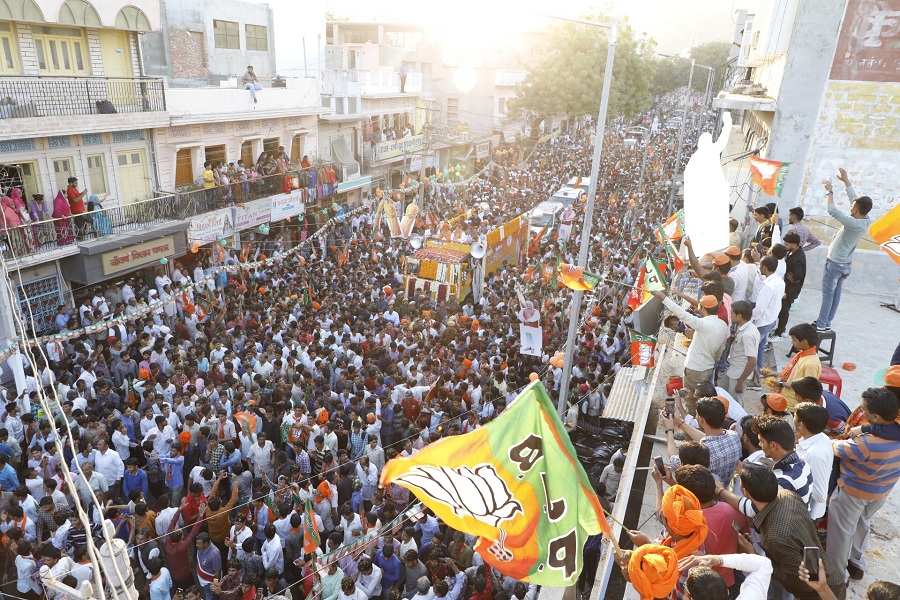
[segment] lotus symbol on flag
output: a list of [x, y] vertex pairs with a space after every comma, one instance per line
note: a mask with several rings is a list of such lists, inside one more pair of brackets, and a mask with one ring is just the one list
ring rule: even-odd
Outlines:
[[521, 503], [514, 498], [506, 483], [499, 475], [493, 464], [483, 464], [472, 468], [465, 466], [455, 468], [417, 465], [395, 479], [397, 481], [420, 490], [435, 500], [450, 506], [459, 517], [469, 516], [490, 526], [498, 528], [500, 523], [514, 518], [518, 514], [524, 514]]
[[880, 245], [886, 252], [895, 256], [900, 256], [900, 235], [895, 235], [887, 240]]
[[640, 346], [640, 365], [649, 365], [651, 361], [653, 350], [651, 346], [645, 344]]

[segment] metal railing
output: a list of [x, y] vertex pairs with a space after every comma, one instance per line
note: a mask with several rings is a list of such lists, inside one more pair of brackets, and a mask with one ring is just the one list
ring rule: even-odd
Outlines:
[[166, 105], [162, 78], [136, 78], [57, 76], [14, 76], [2, 75], [0, 79], [0, 119], [27, 118], [47, 116], [69, 116], [99, 114], [132, 113], [166, 111]]
[[178, 192], [179, 202], [194, 207], [196, 211], [193, 216], [242, 203], [260, 199], [284, 192], [285, 175], [277, 174], [258, 177], [252, 180], [231, 182], [227, 185], [220, 185], [210, 188], [203, 188]]
[[181, 202], [175, 195], [169, 195], [87, 212], [67, 217], [46, 220], [3, 229], [0, 233], [0, 248], [5, 259], [20, 258], [84, 242], [143, 229], [175, 220], [182, 220], [203, 212], [189, 203]]

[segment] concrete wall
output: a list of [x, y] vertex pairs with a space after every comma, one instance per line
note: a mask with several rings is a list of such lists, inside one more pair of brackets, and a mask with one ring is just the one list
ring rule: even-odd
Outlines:
[[[806, 162], [816, 125], [816, 119], [837, 42], [838, 34], [846, 0], [819, 0], [815, 2], [801, 2], [797, 11], [787, 57], [783, 79], [777, 99], [778, 105], [766, 154], [771, 159], [791, 162], [795, 165], [802, 165]], [[779, 204], [783, 211], [796, 205], [804, 175], [802, 169], [794, 168], [789, 172]]]
[[[273, 11], [268, 5], [236, 0], [201, 0], [197, 2], [186, 0], [162, 0], [164, 31], [144, 35], [141, 42], [146, 74], [151, 75], [186, 79], [190, 82], [205, 83], [208, 78], [215, 84], [224, 77], [244, 74], [247, 64], [254, 64], [255, 71], [260, 77], [276, 75], [275, 46], [275, 28]], [[215, 47], [213, 20], [239, 22], [240, 49], [223, 49]], [[268, 51], [247, 51], [246, 28], [247, 24], [267, 27], [268, 39]]]

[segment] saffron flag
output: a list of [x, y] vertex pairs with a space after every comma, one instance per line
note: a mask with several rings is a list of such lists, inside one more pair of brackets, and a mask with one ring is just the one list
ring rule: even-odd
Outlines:
[[761, 189], [764, 194], [771, 196], [781, 196], [784, 181], [788, 173], [788, 168], [791, 163], [764, 159], [756, 157], [750, 157], [749, 162], [752, 179]]
[[632, 366], [653, 367], [654, 365], [656, 338], [641, 334], [633, 330], [629, 330], [630, 338], [630, 345], [632, 361]]
[[672, 240], [677, 240], [684, 236], [684, 214], [683, 210], [679, 210], [667, 219], [664, 223], [660, 225], [658, 229], [655, 233], [657, 238], [660, 242], [664, 242], [661, 234]]
[[631, 290], [626, 304], [634, 311], [643, 303], [643, 289], [646, 272], [646, 267], [641, 267], [636, 283]]
[[870, 226], [869, 232], [872, 237], [880, 246], [895, 262], [900, 263], [900, 203], [884, 216]]
[[665, 232], [660, 225], [657, 237], [660, 237], [665, 247], [667, 254], [672, 258], [675, 275], [679, 274], [684, 268], [684, 262], [673, 242], [665, 233]]
[[408, 488], [452, 528], [478, 537], [475, 548], [485, 561], [506, 576], [540, 585], [563, 587], [574, 584], [583, 566], [582, 550], [588, 536], [602, 533], [611, 537], [610, 526], [554, 406], [541, 382], [535, 381], [526, 388], [497, 419], [467, 434], [445, 438], [428, 446], [412, 457], [398, 457], [385, 465], [381, 478], [382, 486], [392, 483]]
[[643, 284], [643, 289], [645, 292], [664, 291], [669, 287], [660, 267], [652, 257], [648, 255], [645, 265], [646, 272]]
[[316, 517], [311, 500], [308, 497], [305, 502], [303, 525], [304, 532], [303, 539], [303, 550], [304, 554], [312, 554], [320, 547], [321, 543], [320, 533], [315, 518]]
[[577, 267], [564, 263], [560, 263], [559, 268], [559, 276], [563, 284], [570, 289], [588, 291], [593, 290], [596, 285], [601, 280], [601, 276], [585, 272], [583, 268]]

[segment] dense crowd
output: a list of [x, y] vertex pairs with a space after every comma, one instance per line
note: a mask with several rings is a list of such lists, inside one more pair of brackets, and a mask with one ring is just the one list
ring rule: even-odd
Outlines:
[[[414, 599], [534, 600], [537, 587], [505, 577], [484, 564], [470, 535], [449, 528], [423, 507], [402, 486], [379, 487], [379, 475], [387, 461], [414, 454], [442, 437], [467, 433], [498, 417], [537, 371], [552, 395], [557, 394], [562, 371], [546, 362], [564, 343], [570, 292], [542, 275], [557, 257], [574, 264], [582, 223], [577, 219], [567, 240], [550, 235], [534, 240], [527, 259], [486, 276], [483, 299], [453, 298], [437, 306], [428, 295], [405, 295], [401, 275], [409, 243], [373, 230], [372, 214], [357, 211], [293, 254], [294, 236], [273, 237], [237, 251], [223, 249], [225, 265], [281, 255], [274, 265], [220, 270], [202, 288], [188, 288], [209, 275], [201, 258], [88, 295], [75, 307], [60, 307], [57, 324], [64, 335], [114, 316], [134, 316], [125, 324], [32, 348], [23, 393], [7, 390], [0, 440], [0, 526], [4, 542], [4, 593], [12, 597], [57, 596], [35, 574], [45, 565], [58, 580], [76, 587], [93, 577], [88, 542], [103, 544], [99, 522], [107, 518], [129, 548], [138, 592], [154, 600], [223, 600], [310, 595], [317, 574], [323, 600]], [[797, 519], [825, 499], [801, 485], [805, 471], [792, 445], [795, 431], [816, 434], [827, 401], [829, 434], [859, 433], [852, 414], [832, 423], [832, 410], [840, 405], [805, 376], [786, 379], [796, 417], [788, 420], [787, 393], [767, 395], [769, 417], [748, 421], [735, 417], [741, 398], [722, 408], [721, 391], [697, 389], [712, 377], [712, 365], [705, 379], [684, 381], [689, 393], [663, 422], [694, 440], [672, 448], [670, 466], [660, 479], [659, 516], [668, 533], [655, 546], [647, 536], [632, 531], [636, 549], [623, 557], [623, 569], [644, 597], [723, 598], [741, 582], [732, 569], [755, 570], [759, 562], [732, 556], [749, 541], [706, 515], [709, 502], [730, 507], [738, 524], [760, 523], [760, 546], [777, 562], [776, 581], [793, 565], [793, 582], [783, 584], [799, 598], [811, 597], [796, 573], [803, 546], [819, 544], [808, 512], [798, 555], [796, 545], [773, 547], [771, 517]], [[636, 121], [651, 130], [647, 145], [625, 144], [632, 122], [614, 121], [607, 131], [587, 270], [605, 276], [584, 310], [569, 399], [587, 422], [601, 414], [614, 372], [630, 358], [626, 332], [633, 319], [626, 298], [646, 255], [664, 256], [652, 230], [665, 219], [677, 132], [658, 128], [675, 104], [666, 98]], [[463, 227], [466, 241], [483, 240], [489, 230], [550, 196], [564, 181], [590, 173], [592, 126], [585, 122], [538, 144], [524, 161], [502, 160], [465, 185], [428, 184], [426, 208], [444, 220], [477, 206]], [[673, 304], [674, 328], [694, 332], [686, 366], [703, 373], [693, 359], [706, 347], [715, 365], [722, 356], [721, 343], [707, 338], [705, 322], [717, 316], [726, 294], [721, 269], [705, 269], [695, 261], [705, 283], [693, 316]], [[519, 354], [520, 295], [540, 311], [544, 356]], [[864, 417], [878, 435], [891, 435], [889, 391], [877, 390], [864, 397]], [[314, 556], [336, 551], [376, 531], [376, 538], [314, 574]], [[801, 372], [817, 333], [793, 329], [800, 351], [788, 374]], [[591, 591], [600, 539], [589, 540], [580, 591]], [[308, 500], [322, 547], [309, 555], [303, 545]], [[615, 500], [622, 454], [603, 472], [603, 495]], [[826, 580], [841, 598], [844, 583], [829, 545]], [[693, 148], [700, 131], [700, 115], [688, 115], [686, 147]], [[730, 307], [730, 325], [750, 318], [737, 300]], [[856, 436], [842, 444], [849, 465], [861, 440]], [[742, 458], [740, 497], [729, 492], [737, 465]], [[677, 558], [685, 562], [675, 593], [657, 575], [678, 581]], [[771, 470], [752, 466], [764, 463], [761, 452], [776, 461]], [[157, 298], [167, 301], [145, 316], [142, 311]], [[723, 436], [723, 458], [711, 440]], [[852, 562], [860, 546], [845, 545]], [[714, 591], [696, 593], [698, 579]], [[71, 470], [75, 486], [69, 485], [62, 465]], [[736, 336], [730, 347], [750, 348]], [[764, 573], [746, 579], [759, 586]], [[662, 480], [677, 484], [662, 493]]]

